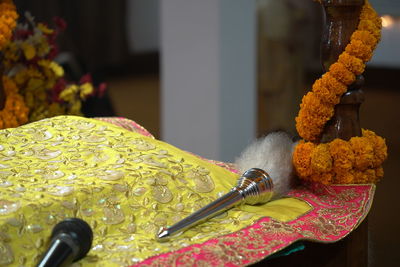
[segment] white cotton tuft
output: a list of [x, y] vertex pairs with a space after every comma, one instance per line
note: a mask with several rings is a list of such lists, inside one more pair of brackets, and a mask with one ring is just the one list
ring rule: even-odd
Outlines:
[[248, 146], [237, 159], [235, 163], [242, 173], [252, 168], [259, 168], [267, 172], [273, 180], [274, 192], [273, 198], [281, 196], [288, 192], [294, 184], [294, 174], [292, 160], [292, 155], [295, 144], [286, 132], [274, 132], [267, 135], [266, 137], [258, 139]]

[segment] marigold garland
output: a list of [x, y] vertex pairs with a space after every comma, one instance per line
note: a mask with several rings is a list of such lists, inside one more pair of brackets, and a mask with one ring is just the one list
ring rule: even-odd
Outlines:
[[317, 144], [301, 141], [297, 146], [293, 155], [293, 160], [297, 173], [302, 179], [310, 181], [321, 182], [325, 184], [362, 183], [377, 183], [383, 176], [383, 170], [381, 166], [387, 155], [387, 149], [384, 139], [371, 131], [362, 129], [362, 137], [354, 137], [347, 141], [340, 139], [336, 139], [329, 143], [323, 144]]
[[[306, 140], [311, 141], [317, 141], [327, 121], [332, 117], [335, 105], [340, 101], [340, 97], [347, 91], [347, 87], [356, 80], [356, 75], [361, 74], [364, 70], [366, 62], [370, 60], [373, 50], [380, 39], [381, 20], [367, 1], [361, 11], [359, 24], [356, 31], [352, 34], [350, 42], [346, 47], [344, 52], [340, 55], [338, 61], [330, 66], [329, 70], [321, 77], [322, 81], [316, 81], [312, 87], [312, 91], [303, 98], [301, 107], [298, 115], [296, 118], [296, 127], [300, 136]], [[321, 109], [320, 105], [314, 102], [311, 104], [304, 103], [307, 97], [310, 98], [309, 94], [314, 95], [319, 98], [324, 110], [328, 109], [331, 111], [325, 111], [323, 117], [315, 116], [313, 120], [310, 114], [318, 114]]]
[[304, 180], [318, 182], [326, 184], [377, 183], [383, 176], [383, 169], [381, 165], [387, 156], [387, 147], [383, 138], [368, 130], [362, 130], [362, 137], [353, 137], [348, 141], [337, 139], [325, 144], [317, 143], [326, 123], [333, 117], [335, 105], [339, 103], [342, 95], [346, 92], [348, 87], [356, 80], [356, 76], [364, 72], [366, 62], [371, 59], [373, 51], [380, 39], [381, 19], [366, 0], [361, 12], [358, 27], [352, 35], [349, 43], [338, 59], [321, 78], [315, 81], [310, 92], [303, 97], [299, 113], [296, 119], [296, 127], [299, 134], [303, 139], [296, 147], [293, 156], [293, 162], [298, 176]]

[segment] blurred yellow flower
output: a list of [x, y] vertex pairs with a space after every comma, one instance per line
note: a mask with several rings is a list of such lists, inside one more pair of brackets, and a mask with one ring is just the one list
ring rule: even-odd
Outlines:
[[38, 23], [37, 26], [43, 33], [47, 34], [51, 34], [55, 31], [54, 30], [47, 27], [46, 25], [42, 23]]
[[62, 106], [57, 103], [51, 103], [48, 108], [49, 115], [50, 113], [52, 116], [61, 115], [65, 114], [65, 110]]
[[23, 42], [21, 48], [22, 46], [22, 49], [24, 53], [26, 59], [29, 60], [34, 58], [36, 54], [36, 49], [35, 51], [34, 45], [33, 47], [30, 43], [26, 42]]
[[84, 98], [92, 93], [94, 89], [92, 84], [90, 83], [85, 83], [80, 86], [80, 97], [83, 98]]
[[64, 69], [57, 63], [53, 61], [51, 61], [49, 66], [51, 70], [55, 73], [57, 77], [61, 77], [64, 76]]
[[80, 100], [76, 100], [72, 105], [70, 110], [71, 114], [76, 115], [81, 115], [81, 109], [82, 105]]
[[69, 102], [73, 100], [75, 96], [77, 91], [78, 91], [78, 86], [76, 85], [70, 85], [62, 91], [59, 97], [63, 100], [64, 100]]
[[43, 80], [41, 79], [35, 78], [31, 78], [30, 80], [29, 78], [28, 84], [27, 82], [26, 89], [24, 90], [33, 91], [42, 87], [43, 87]]

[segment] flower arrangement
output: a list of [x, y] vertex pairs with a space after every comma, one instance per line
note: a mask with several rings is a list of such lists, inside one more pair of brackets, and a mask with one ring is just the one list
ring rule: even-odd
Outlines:
[[94, 88], [90, 75], [84, 75], [78, 84], [69, 82], [64, 76], [64, 69], [54, 60], [58, 53], [58, 48], [56, 43], [56, 39], [59, 33], [65, 29], [66, 23], [60, 18], [54, 18], [55, 25], [54, 29], [43, 23], [36, 23], [33, 17], [28, 12], [25, 16], [26, 22], [17, 24], [11, 42], [8, 43], [3, 50], [4, 57], [3, 64], [6, 75], [15, 83], [24, 99], [25, 103], [29, 109], [28, 121], [34, 121], [53, 116], [65, 114], [74, 115], [82, 115], [81, 110], [82, 103], [86, 98], [95, 94], [101, 96], [105, 89], [105, 85], [101, 84], [98, 88]]
[[367, 0], [361, 10], [359, 23], [357, 29], [352, 35], [349, 44], [345, 47], [345, 51], [340, 55], [336, 63], [332, 64], [327, 72], [313, 84], [312, 90], [303, 97], [299, 113], [296, 119], [296, 127], [299, 134], [303, 139], [296, 147], [293, 156], [293, 162], [298, 176], [304, 180], [317, 181], [325, 184], [340, 183], [375, 183], [383, 177], [383, 170], [381, 165], [387, 156], [387, 149], [384, 139], [378, 136], [373, 131], [362, 130], [362, 137], [354, 137], [347, 141], [336, 139], [329, 143], [323, 144], [317, 143], [326, 123], [333, 117], [335, 105], [339, 103], [342, 96], [356, 79], [356, 75], [363, 73], [366, 62], [371, 59], [373, 51], [380, 39], [381, 20]]
[[25, 22], [17, 24], [18, 15], [13, 0], [0, 0], [0, 48], [2, 59], [0, 71], [3, 76], [3, 91], [0, 87], [0, 97], [3, 93], [5, 97], [4, 107], [0, 112], [0, 128], [16, 127], [29, 121], [34, 121], [48, 117], [65, 114], [76, 115], [81, 115], [82, 102], [90, 96], [97, 96], [101, 97], [105, 90], [105, 84], [100, 84], [98, 88], [93, 87], [91, 76], [88, 74], [83, 76], [78, 83], [72, 83], [65, 78], [64, 69], [55, 61], [58, 51], [56, 40], [58, 34], [66, 28], [66, 23], [60, 18], [54, 18], [55, 27], [51, 28], [43, 23], [36, 23], [34, 19], [29, 13], [25, 14]]

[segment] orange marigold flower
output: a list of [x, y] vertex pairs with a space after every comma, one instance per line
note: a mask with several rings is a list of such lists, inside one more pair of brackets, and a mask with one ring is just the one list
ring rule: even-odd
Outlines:
[[327, 87], [327, 88], [338, 96], [340, 96], [344, 93], [345, 93], [347, 89], [346, 85], [342, 83], [334, 77], [328, 72], [329, 73], [325, 73], [321, 78], [321, 81], [322, 85]]
[[334, 183], [337, 184], [350, 184], [354, 183], [354, 178], [355, 180], [353, 173], [349, 171], [345, 171], [347, 172], [340, 173], [336, 173], [335, 177], [334, 178]]
[[329, 71], [333, 77], [334, 77], [341, 82], [346, 85], [348, 85], [352, 84], [355, 80], [356, 78], [354, 73], [347, 69], [345, 65], [339, 62], [336, 62], [330, 66]]
[[360, 16], [360, 21], [368, 20], [374, 23], [377, 28], [380, 29], [381, 29], [382, 25], [381, 19], [379, 16], [368, 2], [366, 2], [362, 9]]
[[364, 62], [360, 59], [347, 53], [348, 52], [344, 52], [339, 56], [338, 61], [339, 62], [344, 65], [347, 69], [356, 75], [359, 75], [363, 73], [365, 68], [365, 66]]
[[322, 80], [322, 78], [321, 78], [317, 80], [313, 83], [312, 90], [319, 99], [323, 102], [330, 105], [335, 105], [339, 103], [340, 102], [340, 98], [332, 91], [327, 88], [327, 86], [325, 86]]
[[342, 170], [346, 172], [352, 168], [355, 159], [353, 151], [349, 143], [341, 139], [334, 139], [333, 141], [329, 143], [329, 151], [334, 161], [334, 168], [338, 171], [342, 171]]
[[367, 31], [363, 30], [357, 30], [352, 34], [351, 39], [359, 40], [365, 44], [374, 48], [377, 45], [378, 41], [372, 34]]
[[321, 183], [327, 185], [332, 184], [333, 180], [333, 174], [331, 172], [327, 172], [325, 173], [315, 173], [311, 175], [309, 179], [312, 181]]
[[321, 127], [324, 123], [321, 119], [321, 118], [316, 117], [305, 110], [300, 110], [299, 115], [295, 118], [296, 124], [296, 128], [299, 134], [303, 139], [311, 141], [316, 141], [321, 132], [320, 126]]
[[367, 138], [359, 137], [354, 137], [350, 139], [350, 144], [354, 152], [355, 157], [355, 161], [354, 166], [359, 170], [363, 171], [369, 168], [373, 168], [374, 157], [373, 152], [374, 152], [373, 147]]
[[366, 3], [367, 4], [364, 4], [361, 10], [360, 16], [359, 19], [362, 20], [371, 20], [375, 18], [376, 16], [376, 14], [372, 8], [370, 4]]
[[332, 110], [332, 106], [322, 102], [321, 101], [313, 92], [308, 92], [303, 98], [301, 106], [308, 110], [312, 111], [312, 114], [316, 116], [321, 117], [330, 118], [333, 114]]
[[373, 166], [376, 167], [380, 166], [386, 159], [387, 157], [387, 148], [386, 144], [385, 139], [377, 135], [372, 131], [363, 129], [362, 131], [364, 136], [370, 140], [368, 141], [372, 144], [374, 151], [374, 159]]
[[311, 168], [313, 171], [313, 173], [320, 173], [329, 172], [332, 168], [332, 158], [329, 152], [329, 148], [328, 144], [320, 144], [316, 146], [312, 152], [311, 157]]
[[386, 159], [388, 155], [387, 151], [387, 147], [385, 141], [385, 139], [377, 135], [374, 144], [374, 156], [375, 154], [374, 166], [380, 166]]
[[318, 137], [322, 131], [323, 126], [332, 116], [334, 111], [333, 106], [326, 103], [321, 102], [316, 95], [312, 92], [308, 92], [303, 98], [300, 107], [301, 107], [298, 115], [296, 118], [296, 126], [297, 130], [301, 137], [307, 140], [311, 141], [315, 141]]
[[359, 40], [351, 40], [351, 42], [346, 46], [345, 51], [351, 55], [352, 55], [366, 62], [370, 60], [372, 56], [372, 48], [361, 41]]
[[377, 134], [373, 131], [365, 129], [362, 129], [362, 136], [364, 136], [371, 139], [372, 140], [376, 135]]
[[293, 155], [293, 161], [297, 174], [302, 177], [306, 177], [310, 176], [312, 172], [310, 167], [311, 165], [311, 154], [315, 146], [314, 143], [301, 141], [300, 143], [296, 145]]
[[380, 40], [380, 28], [375, 22], [368, 20], [362, 20], [359, 22], [358, 29], [359, 30], [365, 30], [369, 32], [378, 40]]
[[[382, 18], [378, 16], [376, 16], [376, 18], [372, 20], [372, 21], [376, 27], [380, 30], [381, 30], [382, 26]], [[378, 33], [378, 40], [380, 40], [380, 33]]]
[[363, 184], [370, 183], [377, 180], [376, 173], [374, 169], [368, 169], [364, 171], [356, 171], [354, 174], [354, 183], [359, 184]]
[[315, 94], [311, 91], [310, 91], [308, 92], [307, 93], [307, 94], [303, 96], [302, 101], [300, 105], [301, 108], [307, 108], [311, 105], [312, 105], [313, 102], [316, 101], [314, 95]]

